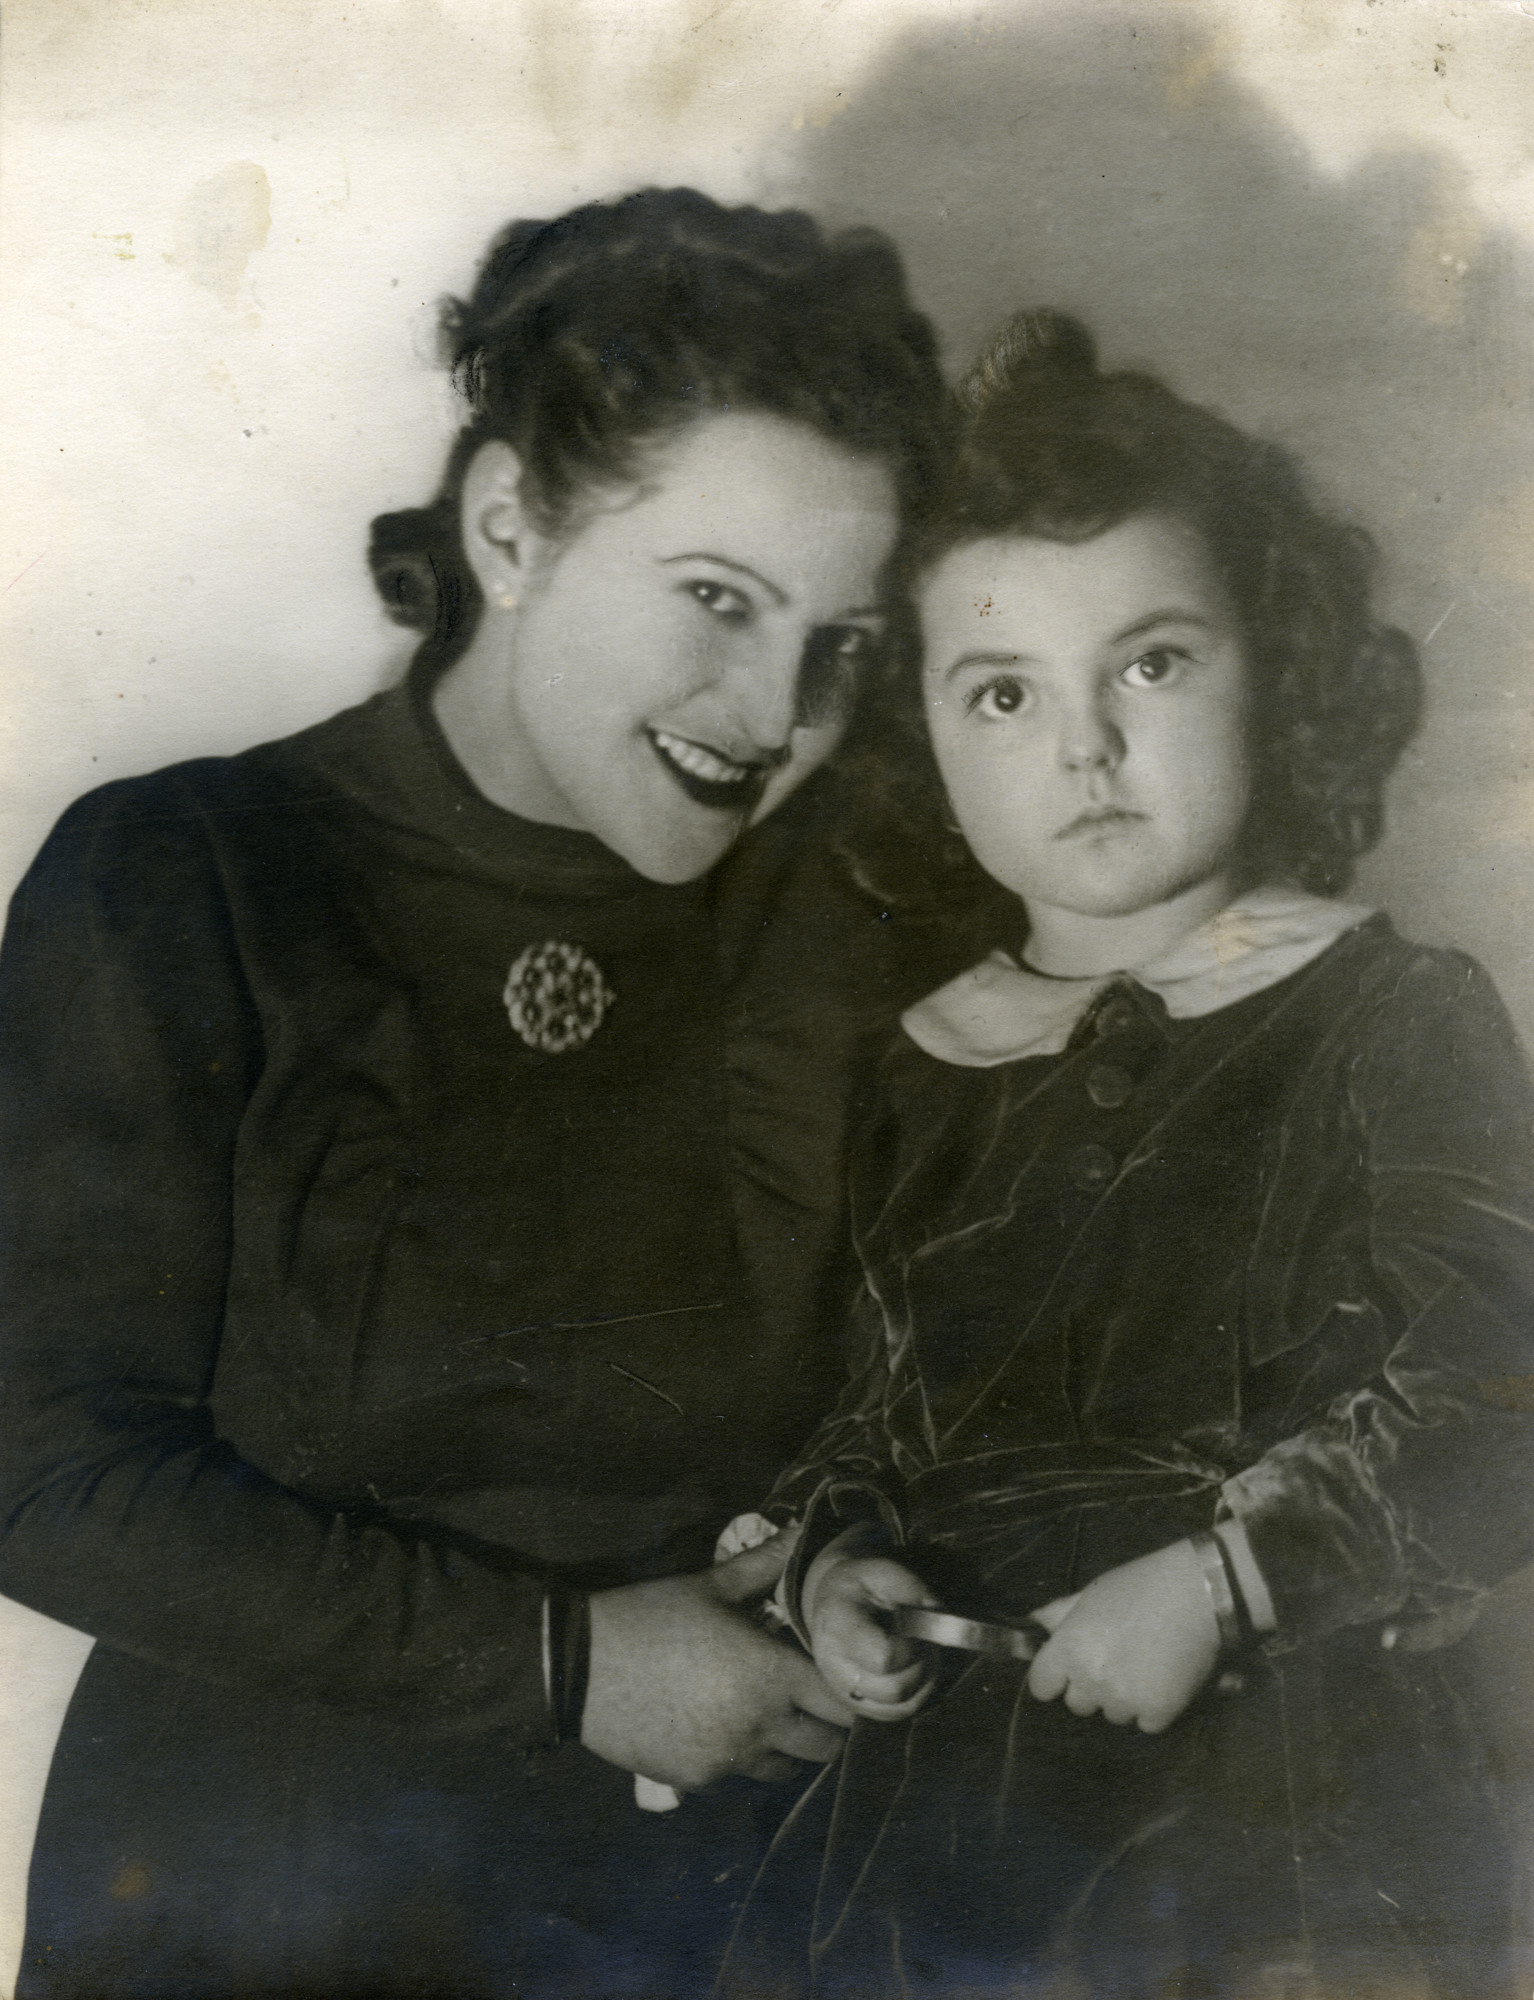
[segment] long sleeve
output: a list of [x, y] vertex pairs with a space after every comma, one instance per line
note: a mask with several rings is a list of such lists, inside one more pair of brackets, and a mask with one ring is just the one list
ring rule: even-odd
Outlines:
[[[1281, 1636], [1299, 1638], [1409, 1608], [1450, 1609], [1534, 1558], [1534, 1188], [1534, 1120], [1521, 1052], [1491, 984], [1473, 963], [1449, 954], [1419, 954], [1397, 979], [1341, 1077], [1349, 1137], [1365, 1187], [1362, 1263], [1370, 1279], [1336, 1301], [1355, 1343], [1375, 1334], [1383, 1358], [1369, 1381], [1335, 1395], [1319, 1418], [1277, 1444], [1225, 1486], [1225, 1504], [1242, 1522], [1277, 1609]], [[1269, 1213], [1286, 1203], [1280, 1186]]]
[[844, 1530], [859, 1523], [876, 1523], [896, 1546], [906, 1538], [901, 1502], [905, 1473], [915, 1469], [913, 1454], [897, 1437], [897, 1409], [921, 1392], [892, 1359], [884, 1312], [871, 1289], [865, 1284], [854, 1305], [848, 1347], [852, 1359], [847, 1382], [835, 1406], [791, 1464], [780, 1474], [767, 1503], [767, 1515], [781, 1522], [797, 1519], [801, 1529], [784, 1575], [783, 1592], [790, 1618], [805, 1645], [810, 1643], [799, 1605], [804, 1578], [815, 1557]]
[[266, 1477], [219, 1436], [210, 1407], [231, 1254], [231, 1182], [246, 1097], [264, 1059], [261, 1038], [196, 799], [174, 777], [93, 795], [65, 817], [17, 894], [0, 967], [0, 1063], [5, 1103], [0, 1162], [8, 1217], [3, 1282], [4, 1394], [0, 1585], [16, 1598], [145, 1660], [213, 1680], [392, 1710], [426, 1733], [505, 1729], [524, 1742], [548, 1740], [539, 1639], [542, 1584], [481, 1545], [431, 1537], [385, 1517], [316, 1503]]

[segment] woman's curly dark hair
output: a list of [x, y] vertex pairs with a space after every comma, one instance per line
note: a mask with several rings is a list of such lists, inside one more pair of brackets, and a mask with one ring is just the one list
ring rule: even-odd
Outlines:
[[479, 590], [462, 553], [458, 518], [463, 476], [480, 445], [493, 438], [513, 445], [524, 468], [523, 498], [548, 533], [566, 529], [592, 492], [634, 476], [643, 448], [698, 416], [744, 407], [800, 421], [852, 451], [888, 460], [907, 516], [936, 473], [945, 396], [932, 327], [910, 304], [899, 254], [884, 236], [865, 228], [827, 236], [807, 213], [722, 207], [696, 191], [650, 189], [610, 202], [591, 202], [553, 221], [514, 221], [493, 243], [468, 300], [447, 299], [440, 312], [443, 355], [472, 414], [450, 454], [441, 491], [431, 506], [380, 516], [373, 524], [369, 563], [390, 616], [431, 636], [443, 665], [468, 643], [480, 608]]
[[[1376, 547], [1363, 528], [1327, 515], [1313, 500], [1296, 461], [1278, 445], [1250, 436], [1142, 373], [1099, 374], [1093, 340], [1077, 321], [1037, 310], [1015, 319], [955, 392], [960, 425], [953, 455], [911, 546], [913, 581], [960, 544], [995, 535], [1084, 541], [1134, 515], [1152, 512], [1180, 518], [1200, 534], [1238, 612], [1251, 686], [1252, 797], [1238, 870], [1244, 882], [1289, 881], [1318, 894], [1337, 894], [1383, 831], [1383, 786], [1420, 720], [1421, 680], [1415, 643], [1370, 614]], [[950, 823], [921, 713], [918, 648], [903, 647], [852, 746], [860, 814], [843, 847], [863, 885], [883, 901], [932, 914], [961, 912], [990, 941], [1017, 934], [1017, 902], [984, 876]]]

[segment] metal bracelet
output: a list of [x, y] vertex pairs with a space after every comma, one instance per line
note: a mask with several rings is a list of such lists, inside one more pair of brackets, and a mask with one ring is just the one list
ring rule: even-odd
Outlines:
[[1225, 1553], [1217, 1536], [1210, 1529], [1193, 1532], [1187, 1539], [1199, 1563], [1204, 1583], [1209, 1595], [1223, 1651], [1237, 1651], [1243, 1646], [1244, 1636], [1235, 1596], [1230, 1580]]

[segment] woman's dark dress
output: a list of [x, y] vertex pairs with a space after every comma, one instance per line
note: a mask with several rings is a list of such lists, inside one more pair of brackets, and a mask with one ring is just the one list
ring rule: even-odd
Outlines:
[[[543, 1578], [553, 1571], [595, 1586], [706, 1565], [722, 1521], [757, 1496], [833, 1395], [841, 1369], [812, 1333], [836, 1266], [841, 1136], [866, 1006], [893, 1002], [898, 944], [819, 871], [815, 797], [800, 795], [712, 885], [654, 886], [586, 836], [516, 820], [473, 791], [412, 686], [281, 744], [104, 788], [66, 815], [16, 896], [0, 982], [6, 1207], [4, 1505], [0, 1589], [98, 1637], [62, 1734], [39, 1831], [20, 1993], [97, 1999], [250, 1996], [686, 1994], [701, 1985], [751, 1855], [753, 1788], [744, 1784], [660, 1818], [636, 1810], [630, 1777], [550, 1738], [540, 1651]], [[501, 996], [514, 958], [549, 939], [581, 947], [617, 997], [585, 1047], [545, 1055], [518, 1039]]]
[[733, 1996], [1042, 1995], [1108, 2000], [1170, 1995], [1321, 2000], [1527, 1993], [1511, 1902], [1510, 1787], [1481, 1747], [1464, 1646], [1414, 1654], [1380, 1644], [1386, 1619], [1423, 1613], [1453, 1624], [1487, 1586], [1534, 1556], [1534, 1194], [1530, 1096], [1516, 1042], [1487, 980], [1468, 959], [1411, 947], [1375, 918], [1280, 984], [1198, 1020], [1173, 1021], [1153, 993], [1124, 981], [1096, 999], [1064, 1053], [981, 1068], [940, 1063], [903, 1038], [885, 1068], [885, 1113], [859, 1146], [854, 1180], [866, 1354], [838, 1409], [773, 1496], [779, 1510], [808, 1515], [799, 1564], [846, 1520], [882, 1516], [948, 1603], [975, 1616], [1017, 1617], [1234, 1509], [1271, 1587], [1280, 1626], [1235, 1697], [1207, 1691], [1165, 1735], [1150, 1737], [1032, 1699], [1021, 1666], [946, 1654], [948, 1685], [909, 1725], [858, 1723], [840, 1766], [821, 1777], [782, 1831], [749, 1902], [721, 1991]]

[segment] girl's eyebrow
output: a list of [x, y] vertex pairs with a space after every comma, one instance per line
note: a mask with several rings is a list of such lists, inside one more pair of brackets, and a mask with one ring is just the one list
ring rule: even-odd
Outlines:
[[944, 672], [943, 679], [947, 681], [964, 669], [972, 667], [1013, 667], [1025, 663], [1033, 663], [1034, 656], [1016, 653], [967, 652], [954, 661]]
[[1202, 614], [1179, 607], [1173, 606], [1157, 610], [1134, 622], [1114, 635], [1110, 643], [1117, 645], [1134, 638], [1162, 624], [1173, 624], [1197, 626], [1205, 630], [1212, 630], [1214, 621]]
[[750, 578], [771, 596], [777, 605], [782, 606], [789, 602], [789, 594], [750, 566], [709, 551], [690, 551], [662, 560], [662, 566], [694, 561], [704, 561]]

